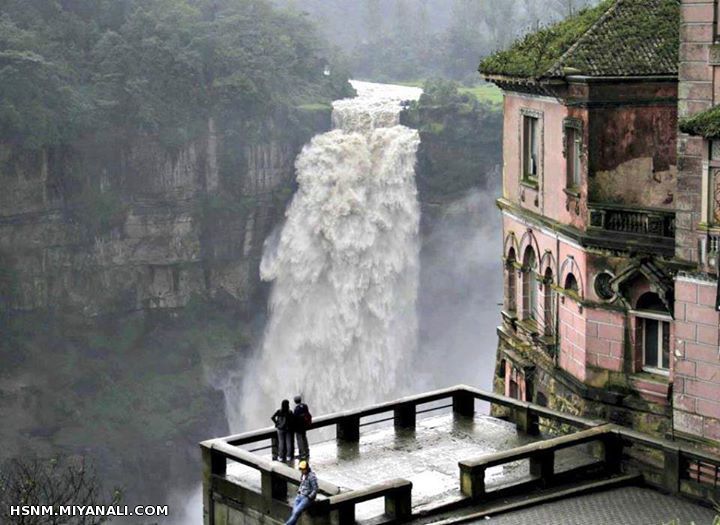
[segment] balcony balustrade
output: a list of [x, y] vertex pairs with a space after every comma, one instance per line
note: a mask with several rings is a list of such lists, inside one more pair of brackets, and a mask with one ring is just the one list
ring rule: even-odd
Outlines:
[[674, 238], [675, 232], [675, 213], [671, 211], [652, 209], [634, 208], [623, 206], [604, 204], [591, 204], [589, 205], [590, 221], [590, 227], [607, 231], [638, 235], [668, 238]]

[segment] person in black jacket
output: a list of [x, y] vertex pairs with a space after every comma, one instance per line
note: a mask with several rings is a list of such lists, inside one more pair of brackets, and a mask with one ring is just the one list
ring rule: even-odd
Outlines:
[[275, 412], [271, 418], [277, 430], [278, 450], [278, 457], [273, 456], [273, 460], [278, 460], [283, 461], [292, 460], [294, 454], [293, 417], [293, 413], [290, 409], [289, 400], [283, 400], [281, 404], [281, 408]]
[[294, 397], [295, 406], [293, 414], [294, 416], [295, 431], [298, 447], [298, 455], [301, 460], [307, 460], [309, 457], [309, 448], [306, 433], [308, 425], [311, 421], [311, 417], [308, 406], [302, 402], [302, 398], [299, 394]]

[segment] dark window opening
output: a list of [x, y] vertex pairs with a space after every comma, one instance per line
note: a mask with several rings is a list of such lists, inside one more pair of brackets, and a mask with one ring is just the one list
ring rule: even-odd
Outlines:
[[548, 399], [546, 395], [542, 392], [538, 391], [536, 394], [536, 404], [541, 405], [539, 406], [547, 407], [548, 405]]
[[536, 181], [538, 176], [539, 150], [539, 119], [531, 116], [523, 116], [523, 178], [532, 181]]
[[536, 259], [534, 250], [529, 246], [525, 252], [523, 263], [523, 319], [531, 319], [536, 320], [536, 315], [535, 311], [537, 307], [537, 282], [536, 275], [534, 270], [536, 266]]
[[506, 264], [507, 276], [506, 303], [506, 310], [509, 312], [516, 312], [516, 302], [517, 290], [515, 261], [516, 263], [515, 251], [511, 248], [509, 252]]
[[553, 279], [553, 274], [551, 269], [547, 268], [544, 275], [543, 302], [544, 324], [544, 331], [545, 335], [552, 336], [554, 333], [553, 298], [553, 291], [552, 287]]
[[512, 380], [510, 381], [509, 390], [509, 397], [516, 399], [519, 399], [519, 391], [518, 384], [516, 381]]
[[577, 280], [573, 274], [569, 273], [566, 277], [564, 285], [564, 289], [572, 291], [579, 294], [579, 288]]
[[565, 128], [566, 146], [566, 156], [567, 188], [579, 188], [581, 184], [581, 136], [580, 131], [572, 127]]

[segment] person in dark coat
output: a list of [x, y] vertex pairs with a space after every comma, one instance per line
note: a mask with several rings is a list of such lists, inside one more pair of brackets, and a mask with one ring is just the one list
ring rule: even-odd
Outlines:
[[294, 443], [293, 428], [294, 424], [293, 417], [293, 413], [290, 409], [289, 400], [283, 400], [281, 404], [281, 408], [275, 412], [271, 418], [277, 431], [278, 449], [278, 456], [273, 458], [273, 460], [287, 461], [292, 459], [294, 455]]
[[306, 433], [311, 417], [308, 406], [302, 402], [302, 398], [299, 394], [294, 397], [295, 406], [293, 411], [295, 427], [294, 428], [298, 446], [298, 458], [307, 460], [309, 457], [309, 447]]

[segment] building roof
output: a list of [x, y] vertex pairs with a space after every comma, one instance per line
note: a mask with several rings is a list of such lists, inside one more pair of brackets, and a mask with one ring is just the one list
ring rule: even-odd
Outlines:
[[685, 133], [701, 136], [707, 139], [720, 139], [720, 104], [710, 109], [680, 120], [680, 130]]
[[678, 75], [680, 0], [602, 0], [598, 6], [585, 9], [558, 23], [527, 35], [506, 50], [495, 53], [482, 61], [479, 70], [483, 75], [493, 77], [500, 76], [531, 80], [562, 78], [571, 75], [578, 75], [599, 77], [618, 76], [624, 77]]

